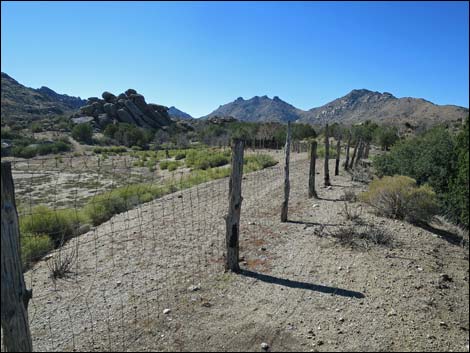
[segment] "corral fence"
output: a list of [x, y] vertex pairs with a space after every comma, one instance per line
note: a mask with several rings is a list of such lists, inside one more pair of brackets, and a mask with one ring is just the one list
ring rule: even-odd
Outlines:
[[[69, 156], [2, 162], [2, 226], [1, 233], [2, 291], [1, 295], [2, 351], [104, 351], [117, 351], [137, 348], [160, 349], [158, 332], [166, 330], [173, 336], [179, 333], [165, 318], [174, 307], [191, 312], [192, 293], [227, 270], [240, 272], [239, 262], [248, 265], [243, 259], [243, 252], [249, 241], [243, 236], [250, 227], [250, 244], [257, 244], [278, 221], [287, 221], [290, 180], [310, 179], [304, 188], [310, 197], [315, 197], [315, 159], [316, 143], [308, 145], [290, 141], [290, 124], [281, 163], [244, 175], [244, 156], [261, 154], [265, 151], [249, 149], [241, 140], [233, 140], [230, 176], [207, 181], [207, 173], [192, 174], [187, 170], [169, 172], [147, 171], [135, 167], [135, 161], [130, 156]], [[149, 346], [148, 337], [152, 337], [153, 346]]]

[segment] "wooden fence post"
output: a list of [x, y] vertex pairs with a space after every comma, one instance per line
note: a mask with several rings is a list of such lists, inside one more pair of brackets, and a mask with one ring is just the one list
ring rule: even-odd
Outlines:
[[290, 149], [291, 143], [291, 123], [292, 122], [288, 121], [288, 126], [287, 131], [285, 151], [285, 170], [284, 193], [284, 200], [282, 204], [281, 213], [281, 222], [286, 222], [288, 215], [288, 204], [290, 191], [289, 172]]
[[314, 141], [311, 143], [310, 158], [309, 180], [309, 186], [308, 197], [311, 198], [318, 198], [318, 196], [315, 189], [315, 176], [316, 170], [315, 172], [316, 162], [317, 143], [318, 142]]
[[328, 124], [326, 124], [325, 131], [325, 152], [324, 171], [324, 186], [326, 187], [331, 185], [330, 181], [329, 172], [329, 131]]
[[364, 150], [365, 142], [361, 140], [359, 144], [359, 147], [355, 162], [354, 161], [354, 166], [357, 166], [360, 160], [362, 159]]
[[339, 137], [338, 136], [336, 156], [335, 171], [335, 176], [338, 176], [339, 174], [340, 155], [341, 151], [341, 138]]
[[3, 330], [3, 339], [5, 348], [9, 352], [32, 352], [32, 343], [27, 310], [28, 302], [31, 297], [32, 292], [27, 290], [25, 284], [22, 269], [18, 217], [14, 194], [14, 187], [11, 170], [11, 163], [1, 162], [1, 326]]
[[348, 132], [348, 138], [346, 150], [346, 157], [344, 165], [344, 169], [347, 170], [349, 169], [349, 164], [350, 152], [350, 148], [351, 140], [352, 136], [350, 132]]
[[358, 148], [362, 140], [357, 140], [356, 143], [351, 160], [350, 164], [349, 165], [349, 169], [351, 169], [353, 168], [356, 157], [358, 150]]
[[226, 242], [227, 252], [225, 269], [236, 273], [240, 272], [239, 261], [239, 239], [240, 219], [242, 199], [241, 192], [243, 168], [244, 141], [239, 139], [234, 139], [232, 143], [231, 175], [229, 181], [229, 206], [228, 213], [226, 217]]

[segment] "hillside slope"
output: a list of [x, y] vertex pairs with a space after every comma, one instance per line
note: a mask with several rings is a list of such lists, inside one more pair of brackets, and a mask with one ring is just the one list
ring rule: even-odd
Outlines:
[[[332, 189], [321, 188], [322, 176], [317, 177], [318, 200], [307, 199], [308, 162], [306, 154], [293, 154], [291, 166], [291, 192], [288, 223], [279, 223], [279, 209], [283, 196], [283, 164], [244, 176], [240, 234], [243, 273], [239, 275], [224, 273], [223, 266], [228, 180], [222, 179], [169, 195], [120, 215], [70, 242], [67, 252], [75, 246], [80, 249], [80, 260], [74, 265], [70, 280], [61, 280], [53, 287], [46, 261], [42, 261], [26, 274], [28, 284], [33, 282], [34, 314], [31, 326], [35, 350], [64, 350], [260, 351], [262, 342], [268, 343], [271, 351], [468, 351], [469, 314], [468, 269], [468, 251], [458, 245], [459, 236], [447, 224], [435, 224], [429, 231], [409, 224], [374, 216], [367, 208], [360, 214], [361, 224], [372, 224], [379, 230], [392, 234], [393, 246], [382, 246], [371, 244], [345, 245], [330, 235], [347, 223], [342, 214], [344, 205], [340, 198], [345, 191], [361, 192], [365, 185], [353, 183], [347, 173], [333, 178]], [[365, 206], [356, 203], [350, 206], [358, 211]], [[322, 161], [318, 160], [317, 170], [322, 170]]]
[[303, 114], [301, 121], [306, 123], [321, 124], [338, 122], [349, 124], [361, 122], [368, 120], [375, 121], [379, 123], [396, 124], [403, 124], [408, 123], [415, 126], [429, 126], [444, 122], [456, 122], [460, 123], [468, 114], [468, 109], [462, 107], [450, 105], [437, 105], [423, 99], [411, 98], [412, 97], [398, 98], [387, 92], [381, 93], [362, 89], [352, 91], [346, 95], [320, 107], [311, 109]]
[[78, 97], [73, 97], [63, 94], [59, 94], [49, 88], [43, 86], [38, 89], [29, 88], [21, 84], [2, 71], [1, 76], [1, 116], [2, 124], [8, 124], [13, 122], [22, 125], [27, 125], [34, 121], [55, 116], [66, 115], [76, 110], [85, 104], [85, 100], [83, 100]]
[[241, 97], [230, 103], [221, 106], [217, 109], [203, 118], [207, 118], [215, 116], [231, 116], [241, 121], [258, 122], [285, 122], [298, 120], [301, 116], [302, 111], [287, 103], [282, 100], [277, 96], [272, 99], [266, 96], [256, 96], [250, 99], [245, 100]]

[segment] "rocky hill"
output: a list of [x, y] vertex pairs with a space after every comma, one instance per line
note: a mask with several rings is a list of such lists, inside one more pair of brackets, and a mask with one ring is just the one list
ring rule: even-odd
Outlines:
[[194, 119], [191, 115], [187, 113], [180, 110], [173, 106], [172, 106], [168, 109], [168, 113], [171, 118], [188, 120], [193, 119]]
[[215, 116], [232, 116], [241, 121], [275, 121], [279, 122], [294, 121], [321, 125], [335, 122], [349, 124], [357, 123], [369, 120], [389, 124], [400, 125], [408, 123], [413, 126], [428, 126], [443, 122], [458, 123], [470, 114], [468, 108], [451, 105], [437, 105], [423, 99], [406, 97], [398, 98], [387, 92], [381, 93], [363, 89], [352, 91], [343, 97], [334, 100], [322, 106], [305, 111], [297, 108], [275, 97], [271, 99], [266, 96], [260, 97], [256, 96], [247, 100], [240, 98], [230, 103], [221, 106], [204, 118]]
[[361, 89], [352, 91], [343, 97], [337, 99], [320, 107], [311, 109], [303, 114], [301, 121], [306, 123], [319, 124], [338, 122], [349, 124], [370, 120], [382, 123], [397, 124], [401, 124], [408, 123], [415, 126], [427, 126], [434, 125], [441, 122], [459, 122], [467, 116], [469, 112], [467, 108], [451, 105], [437, 105], [423, 99], [413, 98], [410, 97], [398, 98], [387, 92], [382, 93], [370, 91], [365, 89]]
[[78, 108], [84, 105], [86, 101], [79, 98], [57, 93], [51, 89], [46, 87], [35, 89], [24, 86], [5, 73], [1, 72], [1, 117], [2, 125], [13, 123], [20, 125], [27, 125], [34, 121], [55, 116], [65, 115], [69, 114]]
[[241, 97], [230, 103], [221, 106], [217, 109], [203, 118], [207, 118], [215, 116], [231, 116], [241, 121], [260, 122], [265, 122], [269, 121], [276, 122], [281, 122], [294, 121], [300, 119], [303, 111], [287, 103], [276, 96], [272, 99], [266, 96], [256, 96], [250, 99], [245, 100]]
[[146, 103], [144, 96], [138, 93], [133, 89], [129, 89], [124, 93], [122, 93], [117, 96], [107, 91], [102, 94], [102, 99], [95, 97], [88, 98], [86, 105], [80, 108], [80, 112], [70, 116], [75, 123], [91, 122], [96, 128], [103, 128], [107, 125], [114, 122], [119, 122], [137, 125], [137, 126], [149, 129], [159, 129], [171, 125], [173, 122], [168, 114], [168, 108], [161, 105]]

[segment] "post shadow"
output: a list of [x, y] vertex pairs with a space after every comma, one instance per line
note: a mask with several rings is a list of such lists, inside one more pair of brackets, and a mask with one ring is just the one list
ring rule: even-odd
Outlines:
[[307, 283], [305, 282], [293, 281], [251, 271], [242, 269], [240, 273], [241, 275], [259, 280], [263, 282], [279, 285], [291, 288], [303, 289], [328, 294], [336, 295], [353, 298], [365, 298], [364, 294], [359, 292], [333, 287]]

